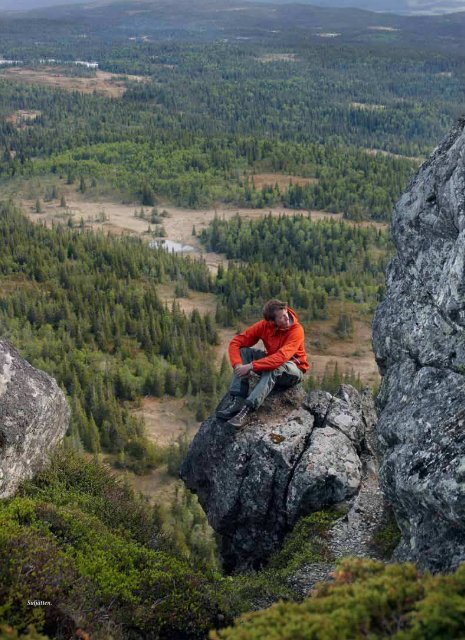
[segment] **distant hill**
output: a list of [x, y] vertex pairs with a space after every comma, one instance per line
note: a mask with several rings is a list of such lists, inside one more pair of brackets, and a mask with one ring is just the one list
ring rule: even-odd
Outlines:
[[[259, 3], [280, 4], [305, 4], [319, 7], [344, 8], [354, 8], [377, 12], [394, 13], [408, 15], [431, 14], [443, 14], [458, 11], [465, 11], [465, 0], [296, 0], [261, 0], [253, 0]], [[26, 11], [44, 7], [72, 5], [84, 3], [91, 4], [82, 0], [0, 0], [0, 11]], [[178, 3], [174, 0], [172, 4], [176, 7]], [[196, 5], [195, 0], [191, 4]]]
[[22, 12], [49, 6], [68, 5], [81, 3], [85, 0], [13, 0], [0, 0], [0, 11], [20, 11]]
[[[328, 6], [319, 6], [303, 0], [299, 3], [285, 0], [257, 0], [250, 2], [243, 0], [166, 0], [97, 0], [78, 3], [68, 0], [68, 4], [50, 5], [19, 12], [22, 3], [49, 3], [55, 0], [16, 0], [15, 12], [3, 13], [2, 56], [14, 50], [23, 32], [36, 32], [40, 21], [40, 30], [45, 41], [54, 38], [86, 37], [116, 43], [140, 40], [208, 42], [217, 41], [270, 46], [275, 46], [278, 37], [281, 46], [285, 48], [325, 42], [329, 46], [353, 45], [370, 46], [383, 45], [392, 49], [433, 49], [449, 55], [454, 54], [462, 55], [465, 36], [465, 11], [447, 15], [412, 15], [370, 11], [360, 8], [336, 7], [329, 4], [356, 2], [367, 4], [368, 0], [316, 0]], [[372, 6], [381, 7], [389, 2], [390, 8], [416, 4], [425, 8], [438, 0], [369, 0]], [[444, 0], [443, 8], [450, 2], [465, 4], [465, 0]], [[14, 0], [0, 0], [0, 5], [10, 3]]]
[[[395, 13], [408, 15], [431, 14], [443, 14], [452, 12], [465, 11], [465, 0], [297, 0], [301, 4], [308, 4], [323, 7], [356, 8], [377, 12]], [[271, 2], [277, 4], [287, 4], [294, 3], [296, 0], [255, 0], [259, 2]]]
[[[453, 19], [447, 15], [412, 16], [378, 12], [357, 8], [325, 6], [275, 0], [275, 2], [232, 0], [122, 0], [115, 2], [108, 0], [96, 0], [79, 4], [58, 5], [47, 8], [38, 8], [28, 13], [21, 13], [23, 23], [29, 21], [31, 30], [35, 29], [36, 21], [40, 19], [42, 27], [47, 23], [55, 36], [68, 38], [73, 30], [100, 38], [125, 41], [129, 38], [149, 38], [169, 40], [212, 41], [276, 44], [277, 33], [282, 46], [287, 47], [305, 43], [333, 42], [336, 47], [344, 44], [369, 45], [383, 44], [391, 48], [428, 48], [448, 52], [462, 52], [465, 36], [465, 12], [454, 14]], [[391, 2], [391, 6], [410, 3], [414, 0], [369, 0], [377, 6]], [[317, 0], [326, 4], [340, 2], [368, 2], [368, 0]], [[17, 2], [53, 2], [53, 0], [17, 0]], [[426, 5], [426, 0], [415, 0], [418, 4]], [[455, 0], [443, 0], [444, 4]]]

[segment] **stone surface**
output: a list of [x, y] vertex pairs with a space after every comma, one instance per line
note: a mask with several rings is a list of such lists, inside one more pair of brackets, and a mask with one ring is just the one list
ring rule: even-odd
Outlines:
[[328, 425], [315, 430], [306, 449], [294, 471], [289, 487], [287, 506], [290, 525], [294, 524], [302, 514], [308, 513], [319, 510], [324, 506], [340, 502], [352, 496], [358, 489], [361, 478], [361, 462], [353, 445], [344, 433]]
[[395, 511], [402, 533], [402, 540], [396, 552], [397, 559], [410, 559], [431, 570], [452, 570], [465, 559], [465, 129], [465, 121], [461, 121], [421, 167], [397, 205], [393, 216], [392, 233], [397, 253], [387, 270], [387, 295], [376, 311], [373, 326], [373, 342], [376, 359], [384, 376], [377, 401], [380, 414], [378, 429], [382, 465], [380, 470], [382, 486]]
[[55, 445], [61, 441], [67, 429], [70, 412], [64, 395], [54, 379], [45, 373], [34, 368], [20, 356], [7, 340], [0, 340], [0, 498], [11, 496], [23, 479], [30, 478], [43, 467]]
[[376, 459], [369, 451], [361, 455], [362, 475], [359, 491], [347, 503], [347, 513], [335, 521], [326, 534], [322, 541], [326, 548], [326, 559], [299, 567], [290, 577], [288, 582], [302, 597], [306, 597], [318, 582], [331, 580], [338, 559], [349, 557], [367, 558], [383, 560], [373, 543], [375, 533], [385, 520], [386, 509], [387, 505], [378, 483], [378, 468]]
[[336, 396], [322, 392], [314, 392], [306, 396], [300, 387], [272, 394], [241, 431], [237, 431], [226, 423], [213, 417], [205, 421], [194, 439], [181, 469], [181, 475], [188, 488], [196, 492], [212, 527], [221, 535], [223, 560], [227, 570], [257, 567], [274, 551], [278, 549], [285, 535], [300, 517], [328, 505], [350, 498], [358, 491], [361, 479], [361, 464], [358, 452], [366, 451], [365, 443], [372, 437], [367, 434], [375, 426], [371, 419], [374, 414], [373, 403], [347, 385], [342, 385]]

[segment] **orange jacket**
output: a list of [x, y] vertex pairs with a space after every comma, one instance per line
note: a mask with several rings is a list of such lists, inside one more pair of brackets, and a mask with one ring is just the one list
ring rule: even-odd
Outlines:
[[296, 314], [289, 306], [287, 309], [293, 321], [292, 325], [287, 329], [278, 329], [273, 322], [264, 320], [257, 322], [232, 339], [229, 345], [229, 356], [232, 367], [242, 363], [240, 352], [241, 347], [252, 347], [262, 338], [267, 354], [265, 358], [253, 361], [252, 365], [255, 372], [274, 370], [289, 360], [293, 360], [298, 367], [304, 372], [309, 368], [305, 347], [304, 332]]

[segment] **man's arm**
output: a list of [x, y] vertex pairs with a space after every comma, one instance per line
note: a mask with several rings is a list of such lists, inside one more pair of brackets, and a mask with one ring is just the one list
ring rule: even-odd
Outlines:
[[229, 357], [231, 365], [234, 369], [238, 365], [242, 365], [242, 361], [240, 353], [240, 348], [245, 347], [250, 347], [256, 344], [261, 339], [263, 330], [263, 325], [264, 321], [263, 320], [254, 324], [241, 333], [237, 335], [230, 341], [229, 348]]
[[252, 368], [254, 372], [269, 371], [277, 368], [292, 358], [292, 357], [304, 343], [304, 332], [302, 327], [300, 324], [296, 324], [290, 329], [288, 331], [286, 340], [280, 349], [274, 353], [258, 360], [254, 360], [252, 364]]

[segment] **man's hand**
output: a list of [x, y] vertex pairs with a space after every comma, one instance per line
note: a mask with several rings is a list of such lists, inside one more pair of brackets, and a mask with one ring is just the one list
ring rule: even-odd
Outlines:
[[253, 367], [251, 363], [248, 364], [236, 365], [234, 369], [234, 372], [236, 376], [242, 377], [246, 376], [252, 371]]

